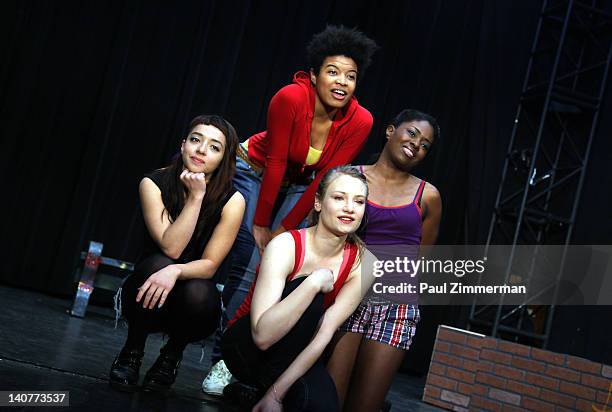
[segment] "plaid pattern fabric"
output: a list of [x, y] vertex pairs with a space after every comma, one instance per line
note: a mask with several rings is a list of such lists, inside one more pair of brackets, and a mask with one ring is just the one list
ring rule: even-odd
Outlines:
[[343, 331], [363, 334], [365, 338], [377, 341], [404, 350], [408, 350], [416, 331], [416, 325], [420, 319], [420, 313], [417, 305], [397, 304], [388, 302], [382, 303], [366, 300], [360, 304], [356, 310], [341, 326], [339, 330]]

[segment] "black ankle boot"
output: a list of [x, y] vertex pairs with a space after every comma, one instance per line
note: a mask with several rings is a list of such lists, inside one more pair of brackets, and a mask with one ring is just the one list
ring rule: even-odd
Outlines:
[[131, 392], [136, 391], [139, 375], [139, 371], [144, 353], [142, 350], [131, 349], [123, 348], [112, 364], [109, 376], [109, 381], [111, 386], [119, 390]]
[[162, 348], [159, 356], [155, 362], [145, 375], [143, 386], [145, 388], [151, 390], [163, 392], [167, 391], [174, 382], [176, 378], [182, 357], [182, 353], [175, 353]]

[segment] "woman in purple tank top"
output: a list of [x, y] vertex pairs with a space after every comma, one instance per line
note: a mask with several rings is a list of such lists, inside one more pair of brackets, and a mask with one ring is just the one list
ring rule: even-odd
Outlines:
[[[442, 208], [440, 194], [434, 186], [412, 175], [410, 171], [424, 159], [439, 135], [439, 127], [435, 118], [427, 114], [414, 110], [404, 110], [398, 114], [386, 128], [387, 141], [379, 158], [373, 166], [362, 166], [362, 171], [366, 176], [370, 192], [366, 210], [367, 223], [361, 236], [368, 247], [380, 260], [384, 259], [377, 252], [385, 253], [394, 248], [403, 250], [404, 256], [417, 258], [419, 245], [432, 245], [437, 237]], [[393, 378], [410, 346], [419, 318], [418, 302], [396, 303], [375, 296], [365, 300], [337, 332], [333, 344], [333, 351], [327, 367], [336, 385], [340, 401], [346, 411], [380, 411]]]

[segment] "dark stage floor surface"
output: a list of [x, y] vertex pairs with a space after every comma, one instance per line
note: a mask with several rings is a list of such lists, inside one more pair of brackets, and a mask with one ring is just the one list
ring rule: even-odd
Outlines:
[[[231, 411], [236, 410], [216, 399], [202, 393], [200, 385], [210, 366], [209, 358], [211, 346], [207, 341], [201, 363], [201, 345], [189, 345], [185, 352], [178, 376], [171, 393], [165, 397], [145, 391], [128, 394], [115, 391], [108, 385], [107, 376], [110, 365], [124, 342], [127, 330], [122, 324], [115, 330], [113, 311], [109, 308], [103, 308], [90, 305], [86, 317], [82, 319], [69, 316], [66, 312], [71, 305], [70, 301], [22, 290], [0, 286], [0, 300], [2, 307], [0, 314], [0, 391], [37, 390], [69, 390], [70, 407], [50, 408], [60, 410], [109, 411]], [[431, 412], [442, 410], [420, 401], [425, 379], [398, 373], [387, 399], [392, 402], [392, 411], [410, 411]], [[156, 334], [148, 339], [140, 378], [156, 358], [162, 343], [162, 335]], [[40, 410], [40, 407], [0, 407], [1, 410], [13, 411], [22, 410]]]

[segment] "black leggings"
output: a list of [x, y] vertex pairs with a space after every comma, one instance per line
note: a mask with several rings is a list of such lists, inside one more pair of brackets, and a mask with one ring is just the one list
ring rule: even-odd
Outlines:
[[[252, 338], [250, 326], [250, 316], [246, 315], [236, 321], [225, 333], [222, 340], [221, 347], [223, 358], [228, 368], [238, 380], [256, 387], [262, 391], [267, 390], [311, 341], [317, 330], [321, 318], [324, 313], [324, 294], [318, 293], [302, 316], [290, 331], [281, 339], [265, 351], [258, 349]], [[339, 407], [335, 384], [326, 369], [322, 359], [319, 359], [307, 372], [292, 385], [284, 399], [283, 404], [287, 411], [337, 411]], [[285, 287], [282, 296], [282, 300], [293, 291], [306, 277], [302, 277], [288, 283]]]
[[125, 346], [130, 349], [143, 350], [148, 333], [161, 332], [168, 334], [169, 338], [166, 348], [175, 352], [182, 352], [188, 343], [202, 340], [214, 332], [219, 322], [220, 312], [220, 295], [212, 281], [207, 279], [198, 279], [178, 280], [168, 295], [165, 304], [160, 308], [146, 309], [142, 307], [144, 297], [139, 303], [135, 301], [139, 289], [149, 276], [161, 269], [176, 262], [162, 254], [155, 254], [145, 259], [136, 265], [134, 273], [125, 280], [122, 291], [122, 310], [128, 321], [128, 336]]

